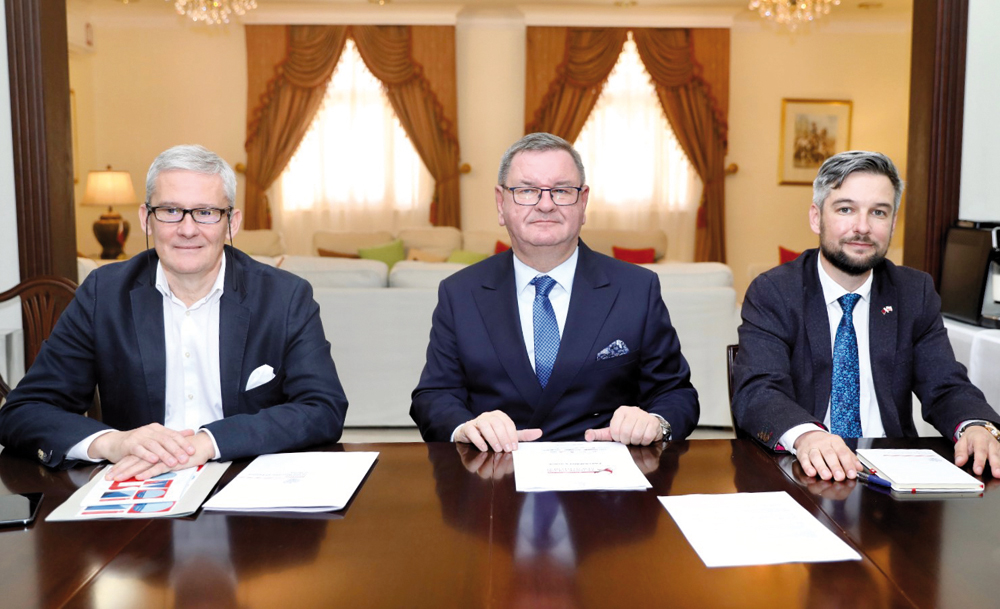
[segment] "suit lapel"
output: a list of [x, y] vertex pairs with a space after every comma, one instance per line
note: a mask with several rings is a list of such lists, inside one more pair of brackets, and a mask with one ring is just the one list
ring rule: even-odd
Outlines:
[[[818, 273], [816, 258], [804, 261], [803, 278], [803, 288], [805, 304], [805, 323], [812, 365], [814, 394], [814, 402], [811, 410], [813, 415], [821, 421], [825, 418], [831, 393], [832, 361], [832, 352], [829, 315]], [[817, 249], [816, 256], [820, 255]]]
[[899, 437], [903, 435], [900, 419], [900, 408], [909, 408], [909, 404], [903, 405], [895, 404], [892, 397], [893, 375], [897, 342], [897, 324], [898, 314], [890, 310], [886, 314], [882, 314], [882, 309], [888, 306], [896, 308], [898, 304], [895, 286], [888, 280], [884, 263], [875, 269], [869, 314], [869, 349], [872, 377], [884, 429], [887, 437]]
[[508, 250], [494, 266], [494, 272], [484, 278], [482, 285], [473, 290], [474, 298], [496, 354], [506, 372], [520, 392], [526, 403], [532, 406], [536, 406], [541, 396], [542, 390], [528, 358], [524, 343], [515, 288], [512, 255], [512, 251]]
[[557, 358], [549, 381], [541, 396], [541, 402], [535, 411], [530, 426], [535, 427], [541, 426], [594, 351], [594, 344], [614, 303], [619, 292], [619, 287], [612, 284], [600, 264], [600, 259], [581, 242], [570, 304]]
[[228, 256], [224, 291], [220, 301], [219, 337], [220, 379], [224, 417], [234, 416], [240, 412], [239, 402], [240, 384], [251, 315], [249, 309], [242, 304], [247, 294], [242, 271], [227, 245], [226, 252]]
[[[163, 424], [165, 420], [166, 365], [165, 360], [165, 330], [163, 312], [163, 295], [152, 285], [147, 284], [141, 278], [130, 292], [131, 313], [147, 394], [147, 416], [138, 418]], [[150, 264], [156, 265], [157, 259], [150, 255]], [[140, 277], [145, 277], [147, 273], [140, 273]]]

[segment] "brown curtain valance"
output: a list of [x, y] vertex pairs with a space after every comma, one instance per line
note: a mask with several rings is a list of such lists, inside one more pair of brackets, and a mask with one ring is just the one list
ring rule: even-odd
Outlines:
[[[641, 59], [649, 72], [666, 115], [681, 145], [705, 185], [698, 214], [695, 259], [699, 261], [725, 261], [724, 160], [727, 144], [729, 49], [729, 31], [725, 29], [636, 28], [632, 30]], [[573, 142], [582, 129], [620, 53], [628, 32], [621, 28], [581, 28], [529, 27], [527, 33], [526, 123], [525, 132], [547, 131]]]
[[460, 207], [458, 177], [459, 153], [457, 133], [457, 90], [455, 84], [454, 26], [261, 26], [247, 25], [246, 29], [248, 64], [248, 97], [246, 227], [250, 229], [271, 227], [266, 192], [287, 165], [317, 112], [348, 36], [353, 36], [365, 64], [382, 83], [401, 123], [436, 182], [431, 218], [434, 225], [460, 226]]

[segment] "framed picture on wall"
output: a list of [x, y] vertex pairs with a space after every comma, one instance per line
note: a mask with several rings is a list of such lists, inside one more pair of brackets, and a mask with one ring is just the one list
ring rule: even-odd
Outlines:
[[779, 185], [811, 185], [821, 164], [830, 156], [850, 149], [852, 101], [846, 100], [782, 99], [781, 134], [779, 153]]

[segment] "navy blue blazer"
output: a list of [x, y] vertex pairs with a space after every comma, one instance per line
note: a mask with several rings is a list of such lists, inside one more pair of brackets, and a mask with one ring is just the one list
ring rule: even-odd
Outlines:
[[[128, 430], [165, 419], [165, 347], [162, 294], [154, 287], [157, 256], [151, 249], [125, 262], [100, 267], [89, 275], [62, 316], [25, 377], [10, 394], [6, 406], [0, 410], [0, 445], [35, 457], [49, 466], [60, 465], [71, 447], [88, 436], [104, 429]], [[340, 439], [347, 406], [309, 283], [287, 272], [260, 263], [226, 245], [227, 264], [224, 291], [220, 301], [220, 374], [224, 418], [204, 426], [213, 433], [223, 460], [279, 452]], [[274, 380], [245, 392], [250, 373], [265, 363], [274, 369]], [[97, 387], [102, 403], [102, 422], [84, 416]]]
[[[829, 405], [832, 369], [832, 342], [827, 311], [817, 268], [818, 250], [812, 248], [794, 260], [756, 277], [747, 291], [742, 308], [743, 323], [739, 329], [739, 351], [734, 364], [734, 393], [733, 410], [737, 425], [774, 450], [781, 434], [802, 423], [822, 423]], [[923, 417], [945, 437], [952, 438], [958, 424], [969, 419], [1000, 420], [978, 389], [969, 382], [965, 368], [956, 361], [940, 313], [940, 299], [928, 274], [886, 261], [874, 269], [869, 316], [870, 355], [873, 379], [880, 415], [887, 437], [917, 437], [913, 419], [911, 392], [916, 394], [922, 405]]]
[[[663, 301], [656, 273], [594, 252], [581, 242], [570, 304], [558, 354], [551, 377], [543, 390], [531, 366], [522, 335], [516, 297], [512, 250], [494, 256], [450, 276], [440, 283], [425, 367], [413, 395], [410, 413], [426, 441], [449, 441], [454, 428], [486, 411], [503, 410], [519, 428], [542, 428], [542, 440], [583, 440], [586, 429], [606, 427], [618, 406], [633, 405], [663, 416], [672, 426], [674, 439], [683, 439], [695, 428], [699, 414], [698, 394], [690, 382], [690, 372]], [[618, 339], [630, 349], [626, 355], [598, 361], [597, 354]]]

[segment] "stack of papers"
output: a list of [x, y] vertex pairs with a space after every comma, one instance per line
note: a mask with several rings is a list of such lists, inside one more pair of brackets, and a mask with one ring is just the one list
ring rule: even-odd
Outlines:
[[204, 505], [205, 510], [248, 512], [323, 512], [339, 510], [345, 507], [378, 457], [378, 452], [309, 452], [259, 456], [234, 479]]
[[72, 496], [45, 519], [51, 521], [132, 518], [151, 518], [184, 516], [195, 512], [230, 464], [213, 462], [198, 467], [168, 472], [144, 481], [133, 479], [121, 481], [105, 480], [105, 476], [113, 465], [108, 465], [95, 475], [93, 479], [75, 492]]
[[984, 490], [984, 484], [932, 450], [928, 449], [859, 449], [856, 454], [871, 473], [890, 483], [892, 491], [909, 493], [930, 492], [959, 492], [980, 491]]
[[732, 494], [664, 496], [659, 499], [707, 567], [747, 566], [805, 562], [826, 562], [850, 560], [861, 560], [861, 556], [821, 523], [785, 492], [761, 492]]
[[592, 490], [644, 490], [652, 486], [635, 464], [626, 446], [622, 444], [610, 442], [526, 442], [519, 444], [513, 455], [516, 490], [522, 492]]

